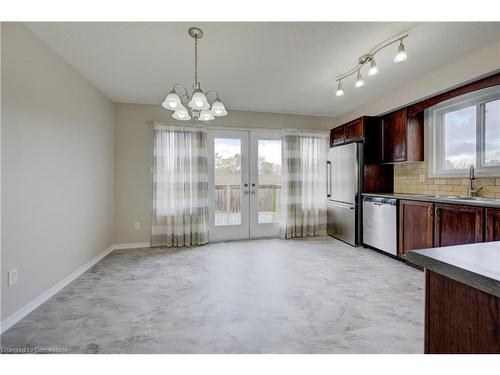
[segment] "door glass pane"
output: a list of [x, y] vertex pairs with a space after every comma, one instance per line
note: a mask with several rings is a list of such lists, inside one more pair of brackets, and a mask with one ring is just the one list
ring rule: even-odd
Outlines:
[[214, 178], [215, 186], [214, 191], [215, 225], [241, 225], [241, 157], [241, 139], [235, 139], [215, 138], [214, 141], [214, 153], [215, 173]]
[[500, 99], [498, 100], [492, 101], [485, 104], [485, 125], [484, 134], [485, 138], [484, 143], [484, 148], [483, 165], [489, 166], [500, 165]]
[[214, 200], [215, 222], [215, 226], [228, 225], [241, 225], [241, 139], [220, 139], [216, 138], [214, 141], [214, 169], [215, 173], [214, 180]]
[[258, 140], [258, 200], [258, 223], [271, 223], [279, 221], [279, 208], [281, 184], [281, 140]]
[[476, 165], [476, 106], [471, 106], [458, 110], [448, 112], [444, 114], [444, 170], [460, 170], [467, 169], [472, 165]]

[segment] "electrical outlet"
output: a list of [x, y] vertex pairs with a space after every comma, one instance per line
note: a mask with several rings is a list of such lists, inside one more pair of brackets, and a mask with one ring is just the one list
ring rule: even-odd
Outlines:
[[140, 222], [135, 222], [134, 224], [135, 230], [140, 230], [141, 224]]
[[419, 181], [421, 182], [425, 182], [425, 176], [423, 175], [419, 175]]
[[18, 279], [18, 272], [17, 267], [16, 269], [12, 269], [8, 271], [8, 286], [11, 286], [17, 283]]

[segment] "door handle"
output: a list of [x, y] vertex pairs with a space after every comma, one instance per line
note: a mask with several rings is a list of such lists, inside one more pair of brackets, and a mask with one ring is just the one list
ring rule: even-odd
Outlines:
[[251, 194], [255, 194], [256, 193], [254, 189], [253, 191], [252, 189]]
[[249, 193], [246, 189], [244, 192], [244, 195], [248, 195]]
[[331, 189], [331, 178], [332, 174], [331, 167], [331, 161], [327, 161], [327, 197], [331, 197], [332, 194]]
[[248, 183], [244, 183], [243, 185], [244, 187], [248, 187]]

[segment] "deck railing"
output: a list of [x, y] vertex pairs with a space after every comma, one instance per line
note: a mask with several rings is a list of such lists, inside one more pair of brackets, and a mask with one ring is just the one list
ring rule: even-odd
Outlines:
[[[215, 221], [215, 225], [238, 225], [241, 221], [241, 185], [215, 185], [214, 197]], [[278, 219], [281, 185], [268, 184], [258, 186], [258, 201], [259, 223], [263, 223], [276, 222]]]

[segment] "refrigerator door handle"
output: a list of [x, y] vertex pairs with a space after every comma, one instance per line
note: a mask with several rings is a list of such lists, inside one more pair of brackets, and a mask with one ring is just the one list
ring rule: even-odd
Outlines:
[[331, 180], [331, 175], [332, 177], [331, 170], [331, 161], [327, 161], [327, 196], [328, 198], [331, 197], [331, 185], [332, 187]]

